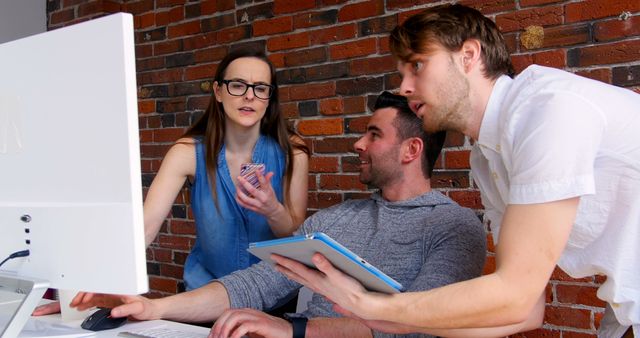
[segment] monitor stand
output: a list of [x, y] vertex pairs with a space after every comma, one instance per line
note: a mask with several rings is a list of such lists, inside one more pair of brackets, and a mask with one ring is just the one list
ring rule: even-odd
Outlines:
[[30, 317], [33, 311], [40, 301], [49, 286], [49, 282], [44, 280], [13, 275], [5, 273], [0, 273], [0, 338], [6, 338], [17, 337], [20, 333]]

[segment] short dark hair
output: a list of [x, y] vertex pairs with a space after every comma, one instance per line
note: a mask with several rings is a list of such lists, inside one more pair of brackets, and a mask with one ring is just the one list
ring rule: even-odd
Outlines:
[[425, 10], [410, 17], [403, 23], [397, 26], [390, 35], [390, 49], [395, 56], [406, 62], [415, 54], [423, 54], [429, 51], [429, 45], [437, 44], [453, 52], [459, 51], [462, 47], [463, 43], [469, 39], [477, 39], [481, 44], [482, 49], [481, 56], [484, 66], [483, 73], [487, 78], [495, 79], [504, 74], [514, 77], [515, 72], [504, 39], [496, 24], [477, 10], [466, 6], [456, 4], [436, 6]]
[[434, 133], [428, 133], [423, 130], [421, 121], [410, 108], [406, 97], [394, 94], [385, 90], [378, 97], [374, 105], [374, 110], [386, 108], [396, 108], [397, 114], [393, 122], [393, 124], [401, 141], [414, 137], [420, 138], [423, 142], [424, 146], [422, 160], [422, 167], [425, 178], [430, 178], [435, 163], [442, 149], [446, 135], [446, 131], [441, 131]]

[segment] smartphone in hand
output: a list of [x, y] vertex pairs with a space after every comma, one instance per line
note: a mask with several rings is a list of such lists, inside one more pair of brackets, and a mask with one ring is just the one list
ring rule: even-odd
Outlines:
[[[261, 187], [256, 173], [260, 172], [261, 176], [265, 174], [265, 165], [262, 163], [245, 163], [241, 165], [240, 171], [240, 175], [257, 189]], [[240, 189], [247, 195], [251, 196], [250, 192], [249, 194], [240, 184]]]

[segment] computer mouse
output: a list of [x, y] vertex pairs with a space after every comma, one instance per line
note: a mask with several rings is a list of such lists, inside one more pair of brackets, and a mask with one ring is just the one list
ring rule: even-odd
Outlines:
[[110, 315], [112, 309], [108, 308], [100, 308], [90, 315], [82, 322], [81, 327], [86, 330], [97, 331], [112, 329], [122, 326], [127, 320], [127, 317], [115, 318]]

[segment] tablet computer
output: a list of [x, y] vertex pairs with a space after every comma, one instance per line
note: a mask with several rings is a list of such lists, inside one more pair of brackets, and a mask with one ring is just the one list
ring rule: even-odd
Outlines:
[[386, 293], [398, 293], [403, 291], [402, 285], [322, 232], [315, 232], [310, 234], [258, 242], [250, 243], [248, 248], [249, 252], [265, 261], [275, 264], [269, 254], [277, 254], [300, 262], [314, 269], [315, 267], [311, 260], [314, 253], [322, 253], [335, 267], [359, 281], [368, 290]]

